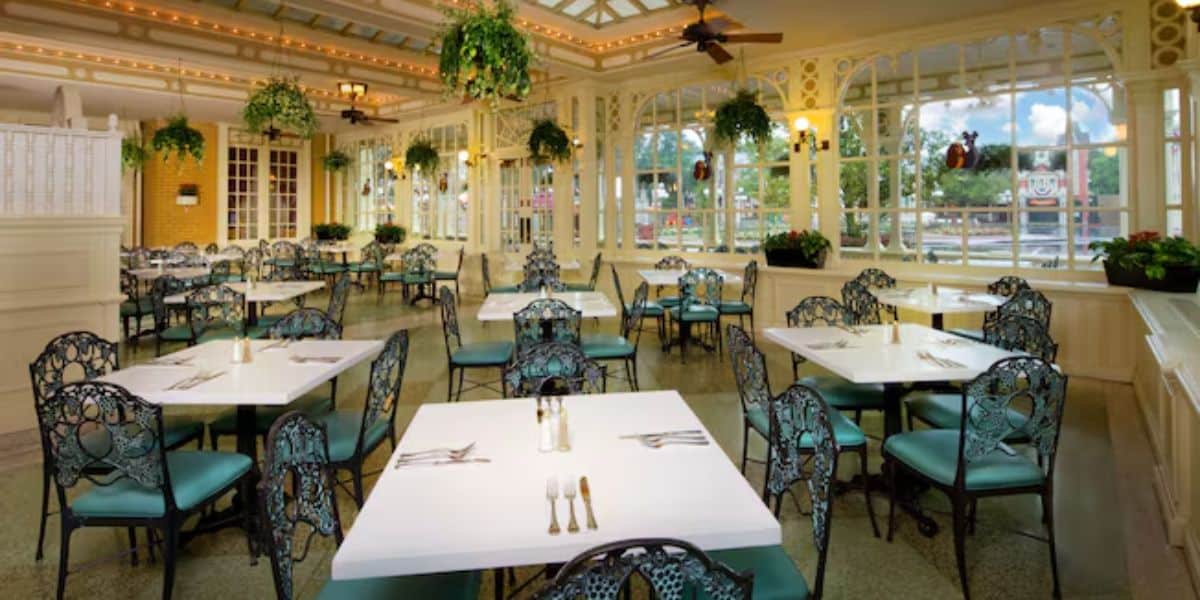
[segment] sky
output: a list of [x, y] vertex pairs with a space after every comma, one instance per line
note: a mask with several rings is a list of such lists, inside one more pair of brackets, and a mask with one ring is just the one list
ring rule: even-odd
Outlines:
[[[923, 130], [939, 130], [957, 137], [962, 131], [979, 131], [977, 144], [1010, 143], [1013, 124], [1010, 119], [1014, 97], [1016, 105], [1017, 144], [1024, 146], [1059, 145], [1066, 129], [1068, 104], [1065, 89], [1028, 91], [981, 98], [968, 98], [922, 104], [920, 122]], [[1117, 140], [1118, 132], [1110, 121], [1105, 99], [1111, 95], [1106, 88], [1101, 96], [1083, 87], [1076, 87], [1072, 89], [1071, 117], [1077, 128], [1085, 132], [1093, 143]]]

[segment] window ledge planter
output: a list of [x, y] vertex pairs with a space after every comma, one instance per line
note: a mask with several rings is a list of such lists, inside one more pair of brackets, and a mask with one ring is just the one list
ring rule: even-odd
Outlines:
[[1103, 261], [1105, 272], [1109, 284], [1164, 292], [1179, 293], [1195, 293], [1200, 282], [1200, 269], [1188, 266], [1176, 266], [1166, 267], [1166, 275], [1160, 279], [1152, 279], [1147, 276], [1143, 269], [1138, 268], [1130, 269], [1109, 261]]
[[774, 249], [764, 251], [767, 266], [792, 267], [815, 269], [824, 268], [827, 255], [824, 251], [814, 257], [802, 250], [798, 249]]

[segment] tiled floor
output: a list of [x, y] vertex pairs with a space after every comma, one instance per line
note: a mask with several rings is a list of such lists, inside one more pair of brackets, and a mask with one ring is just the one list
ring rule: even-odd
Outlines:
[[[1075, 598], [1133, 598], [1127, 569], [1126, 544], [1106, 404], [1133, 401], [1129, 387], [1074, 379], [1072, 383], [1059, 454], [1055, 513], [1058, 525], [1060, 570], [1065, 596]], [[931, 539], [921, 536], [910, 518], [898, 515], [895, 542], [873, 538], [861, 493], [848, 493], [836, 501], [826, 583], [826, 598], [960, 598], [946, 500], [934, 492], [924, 499], [945, 532]], [[1051, 587], [1047, 547], [1025, 533], [1043, 534], [1036, 497], [981, 501], [977, 533], [966, 542], [972, 590], [976, 598], [1049, 598]], [[399, 328], [409, 328], [413, 335], [397, 419], [401, 430], [421, 403], [446, 401], [445, 353], [437, 311], [424, 303], [415, 310], [399, 304], [399, 294], [391, 294], [381, 306], [372, 293], [354, 294], [347, 312], [347, 338], [379, 338]], [[9, 598], [53, 597], [59, 543], [56, 517], [49, 528], [46, 561], [34, 563], [39, 467], [13, 459], [0, 480], [0, 508], [6, 516], [0, 528], [0, 576]], [[677, 353], [663, 357], [650, 330], [645, 334], [639, 362], [643, 389], [678, 389], [735, 462], [741, 447], [739, 406], [728, 360], [696, 351], [683, 366]], [[249, 565], [242, 534], [231, 530], [195, 540], [182, 551], [175, 586], [176, 598], [273, 598], [269, 562]], [[69, 576], [67, 598], [158, 598], [161, 590], [161, 565], [130, 566], [125, 559], [93, 564], [125, 547], [125, 531], [96, 529], [77, 531], [71, 545], [73, 569], [87, 568]], [[782, 518], [786, 547], [811, 581], [815, 560], [808, 518], [788, 500]], [[333, 547], [318, 544], [296, 574], [301, 597], [313, 597], [328, 574]], [[466, 340], [511, 338], [512, 327], [497, 323], [482, 328], [474, 319], [475, 306], [467, 304], [459, 311]], [[367, 367], [363, 364], [341, 379], [339, 405], [361, 404]], [[764, 340], [777, 392], [791, 373], [786, 353]], [[144, 343], [138, 348], [124, 350], [123, 364], [131, 364], [152, 355], [152, 344]], [[353, 525], [354, 507], [342, 496], [342, 515], [345, 527]], [[867, 415], [863, 428], [878, 435], [881, 430], [880, 418]], [[756, 489], [761, 485], [762, 467], [752, 465], [747, 477]], [[879, 493], [875, 510], [885, 526], [887, 499]], [[844, 461], [843, 478], [857, 472], [856, 461]], [[377, 468], [386, 458], [386, 450], [371, 457]], [[491, 598], [489, 574], [480, 597]], [[751, 454], [761, 457], [762, 445], [751, 443]], [[323, 307], [326, 297], [315, 296], [310, 304]], [[615, 319], [599, 324], [600, 328], [616, 329]], [[873, 448], [873, 470], [878, 469], [878, 450]], [[490, 397], [484, 392], [475, 392], [473, 398]]]

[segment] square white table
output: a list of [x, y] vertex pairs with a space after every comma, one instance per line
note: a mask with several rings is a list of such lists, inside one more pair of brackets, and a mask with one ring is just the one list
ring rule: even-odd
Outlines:
[[[525, 261], [521, 260], [507, 259], [504, 268], [505, 272], [523, 273], [524, 269]], [[564, 262], [557, 262], [561, 271], [577, 271], [581, 269], [582, 265], [578, 259]]]
[[[281, 302], [302, 296], [325, 287], [325, 283], [321, 281], [293, 281], [271, 282], [256, 281], [253, 288], [248, 288], [247, 282], [233, 282], [221, 284], [245, 295], [247, 324], [252, 325], [257, 324], [258, 304], [264, 302]], [[189, 291], [177, 294], [165, 297], [164, 302], [168, 304], [185, 304]]]
[[[483, 321], [511, 321], [515, 313], [526, 307], [535, 300], [541, 297], [540, 293], [535, 292], [521, 293], [493, 293], [488, 295], [478, 312], [478, 320]], [[583, 318], [606, 318], [619, 316], [618, 310], [602, 292], [552, 292], [548, 297], [560, 300], [581, 312]]]
[[[780, 525], [719, 445], [647, 448], [635, 440], [619, 439], [619, 435], [705, 427], [675, 390], [569, 397], [565, 401], [571, 432], [571, 452], [539, 453], [535, 401], [528, 399], [421, 405], [332, 561], [332, 578], [341, 580], [566, 562], [582, 551], [603, 543], [632, 538], [665, 537], [684, 539], [706, 550], [777, 545], [781, 540]], [[588, 476], [598, 529], [549, 536], [550, 505], [545, 493], [549, 476]], [[490, 458], [491, 463], [394, 469], [398, 453], [441, 447], [460, 447], [475, 441], [473, 456]], [[560, 523], [566, 524], [567, 501], [560, 496], [557, 504]], [[580, 497], [574, 507], [582, 525], [586, 514]]]
[[948, 314], [967, 314], [993, 311], [1009, 299], [1003, 296], [966, 291], [961, 289], [939, 287], [935, 295], [929, 287], [895, 289], [894, 288], [872, 289], [872, 293], [881, 304], [910, 310], [930, 315], [933, 328], [940, 330], [944, 328], [943, 315]]
[[131, 269], [128, 271], [141, 281], [152, 281], [163, 275], [171, 275], [180, 279], [190, 279], [207, 276], [210, 272], [209, 267], [183, 267], [175, 268], [170, 267], [162, 269], [154, 268], [147, 268]]
[[[667, 270], [646, 269], [638, 271], [639, 275], [651, 286], [676, 286], [680, 277], [681, 277], [688, 271], [679, 269]], [[742, 283], [742, 277], [739, 275], [720, 270], [714, 270], [721, 278], [724, 285], [738, 285]]]

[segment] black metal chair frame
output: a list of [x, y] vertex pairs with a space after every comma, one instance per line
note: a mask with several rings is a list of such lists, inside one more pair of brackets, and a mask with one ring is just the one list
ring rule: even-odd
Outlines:
[[[508, 358], [498, 364], [462, 366], [456, 366], [452, 360], [453, 351], [463, 346], [457, 316], [457, 303], [454, 295], [447, 286], [441, 286], [439, 293], [439, 304], [441, 311], [443, 334], [447, 355], [448, 375], [447, 402], [460, 401], [462, 393], [478, 389], [488, 389], [500, 394], [504, 394], [502, 374], [508, 362]], [[499, 369], [502, 375], [496, 379], [487, 381], [477, 381], [465, 378], [465, 372], [469, 369]], [[457, 392], [455, 388], [455, 376], [456, 370], [458, 375]]]

